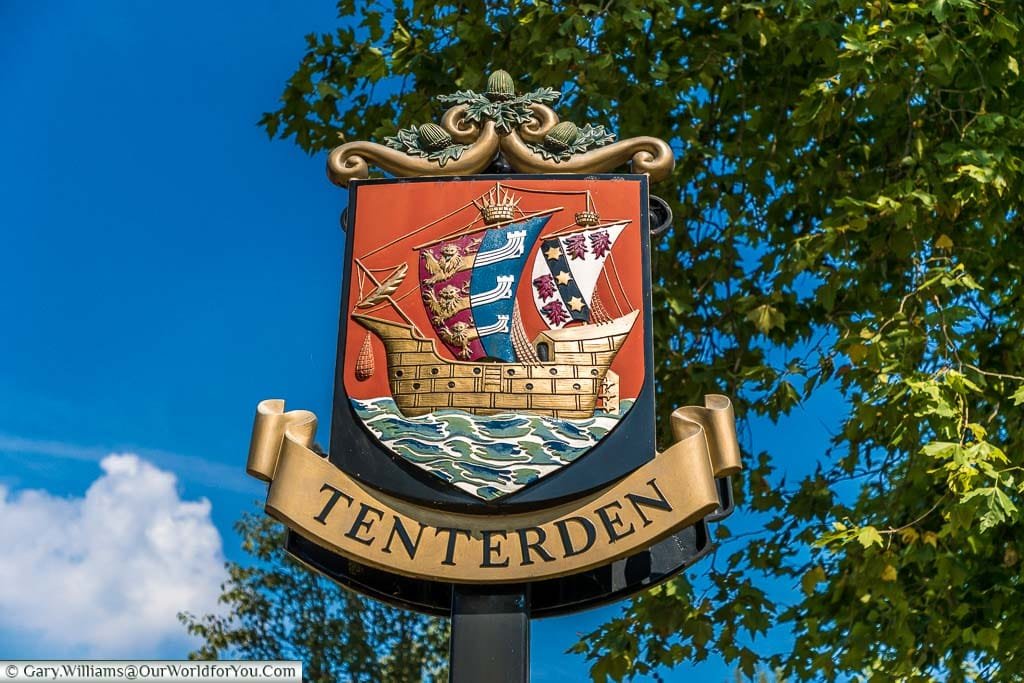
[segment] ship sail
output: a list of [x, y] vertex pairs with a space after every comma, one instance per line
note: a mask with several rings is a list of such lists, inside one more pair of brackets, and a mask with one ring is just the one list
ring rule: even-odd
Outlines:
[[490, 227], [484, 231], [461, 235], [421, 248], [419, 262], [420, 291], [432, 325], [440, 341], [460, 360], [476, 360], [488, 357], [511, 363], [516, 360], [510, 336], [510, 325], [518, 283], [533, 245], [550, 216], [544, 215]]
[[544, 238], [534, 260], [531, 283], [534, 302], [545, 323], [552, 329], [560, 328], [573, 321], [590, 322], [595, 307], [600, 308], [600, 303], [594, 301], [594, 293], [606, 259], [616, 241], [630, 221], [629, 220]]

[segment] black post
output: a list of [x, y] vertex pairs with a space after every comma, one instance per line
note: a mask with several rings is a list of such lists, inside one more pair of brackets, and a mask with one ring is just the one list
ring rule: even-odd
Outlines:
[[450, 683], [527, 683], [529, 679], [529, 603], [528, 588], [524, 585], [496, 586], [454, 585], [451, 618]]

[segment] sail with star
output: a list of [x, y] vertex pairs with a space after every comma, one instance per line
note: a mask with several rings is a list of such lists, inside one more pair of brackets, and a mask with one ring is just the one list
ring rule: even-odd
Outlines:
[[587, 323], [597, 318], [594, 294], [606, 260], [614, 244], [630, 221], [621, 221], [610, 224], [546, 237], [542, 242], [534, 261], [531, 279], [534, 303], [546, 324], [552, 329], [557, 329], [575, 321]]

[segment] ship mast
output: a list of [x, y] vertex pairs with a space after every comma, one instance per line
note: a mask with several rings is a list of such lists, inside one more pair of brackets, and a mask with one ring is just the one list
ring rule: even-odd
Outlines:
[[[438, 255], [432, 248], [478, 233], [504, 229], [513, 224], [555, 214], [565, 209], [562, 205], [527, 213], [521, 207], [522, 194], [582, 195], [584, 206], [575, 212], [572, 224], [548, 233], [542, 239], [561, 240], [576, 233], [585, 233], [605, 227], [614, 228], [622, 225], [622, 221], [602, 223], [600, 214], [589, 189], [569, 190], [548, 190], [521, 186], [497, 181], [490, 189], [450, 212], [364, 254], [354, 261], [360, 271], [376, 288], [365, 298], [361, 297], [359, 308], [366, 308], [368, 313], [387, 304], [419, 335], [423, 334], [411, 317], [402, 307], [401, 302], [421, 290], [423, 286], [396, 293], [404, 282], [408, 266], [399, 275], [398, 268], [371, 268], [364, 260], [472, 207], [478, 214], [467, 223], [436, 238], [411, 247], [416, 252]], [[522, 341], [528, 339], [521, 315], [502, 316], [509, 325], [500, 334], [510, 336], [512, 353], [526, 362], [534, 362]], [[603, 258], [600, 273], [612, 298], [611, 305], [620, 316], [624, 312], [608, 271], [613, 271], [621, 289], [621, 283], [613, 256], [607, 253], [610, 268], [606, 269]], [[605, 308], [595, 289], [586, 296], [590, 322], [607, 323], [613, 318]], [[487, 292], [466, 303], [467, 308], [475, 309], [480, 298], [504, 296], [496, 287], [494, 292]], [[502, 329], [500, 322], [482, 321], [481, 333], [487, 334]], [[463, 268], [469, 268], [476, 258], [474, 254], [467, 259], [465, 254]], [[515, 298], [519, 273], [512, 285], [511, 297]], [[528, 254], [532, 248], [532, 243], [524, 246]], [[552, 327], [542, 313], [541, 318]], [[435, 272], [434, 282], [440, 282]], [[627, 299], [626, 306], [631, 307]]]

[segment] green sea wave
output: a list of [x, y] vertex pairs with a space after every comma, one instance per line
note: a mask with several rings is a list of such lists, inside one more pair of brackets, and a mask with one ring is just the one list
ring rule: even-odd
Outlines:
[[374, 435], [395, 454], [455, 486], [483, 500], [493, 500], [517, 491], [573, 462], [592, 448], [615, 427], [633, 404], [630, 400], [620, 401], [620, 410], [616, 415], [597, 411], [594, 417], [582, 420], [567, 420], [541, 416], [508, 413], [496, 415], [478, 416], [458, 410], [440, 410], [424, 416], [408, 417], [402, 415], [391, 397], [364, 400], [350, 399], [355, 411]]

